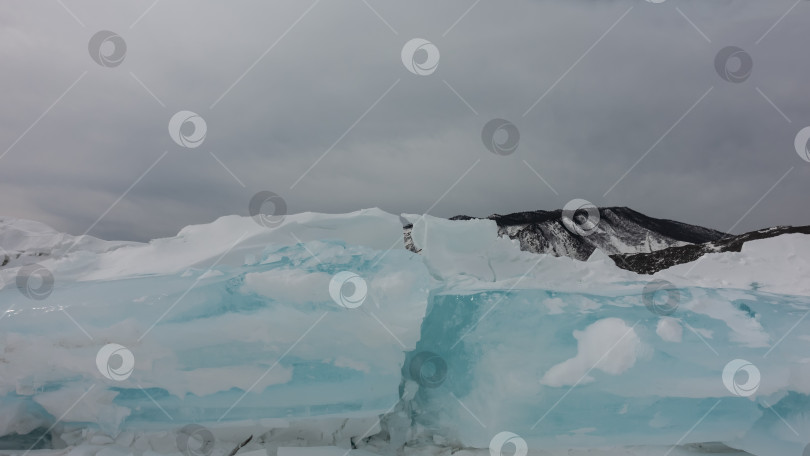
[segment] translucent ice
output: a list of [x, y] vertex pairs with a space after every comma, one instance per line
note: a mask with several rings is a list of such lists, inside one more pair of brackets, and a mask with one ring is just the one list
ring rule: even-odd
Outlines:
[[[445, 273], [443, 285], [432, 292], [419, 343], [404, 365], [402, 390], [412, 383], [419, 387], [406, 406], [418, 428], [436, 435], [448, 436], [462, 446], [486, 448], [500, 431], [514, 432], [532, 448], [606, 447], [627, 444], [665, 445], [718, 441], [760, 455], [801, 455], [810, 433], [810, 322], [805, 319], [810, 310], [807, 296], [770, 293], [751, 288], [747, 277], [761, 276], [770, 288], [790, 281], [790, 291], [800, 290], [806, 280], [781, 263], [786, 242], [794, 252], [810, 253], [810, 243], [802, 236], [755, 243], [740, 254], [724, 254], [706, 261], [727, 264], [713, 280], [740, 288], [651, 287], [649, 278], [634, 276], [627, 281], [613, 268], [584, 263], [569, 268], [564, 260], [546, 258], [520, 275], [499, 272], [525, 262], [524, 253], [502, 248], [492, 255], [487, 251], [496, 241], [483, 235], [487, 221], [458, 232], [453, 244], [438, 242], [450, 234], [445, 222], [420, 217], [414, 227], [414, 241], [433, 270]], [[689, 278], [666, 270], [661, 275], [683, 284]], [[723, 277], [737, 258], [734, 282]], [[463, 245], [456, 262], [448, 245]], [[705, 284], [713, 278], [704, 266], [699, 280]], [[581, 280], [597, 269], [602, 272], [591, 280]], [[770, 271], [756, 270], [769, 263]]]
[[[290, 442], [325, 447], [329, 454], [361, 443], [353, 438], [379, 432], [393, 452], [409, 441], [481, 449], [508, 443], [531, 452], [559, 448], [649, 445], [662, 455], [674, 444], [718, 441], [759, 456], [800, 455], [810, 435], [810, 289], [809, 236], [793, 235], [748, 243], [740, 253], [717, 254], [646, 277], [623, 270], [597, 250], [587, 262], [523, 253], [513, 241], [499, 237], [491, 220], [449, 221], [426, 216], [403, 216], [414, 224], [411, 235], [420, 255], [405, 250], [400, 217], [374, 209], [341, 215], [299, 214], [269, 228], [246, 217], [225, 217], [207, 225], [186, 227], [177, 236], [148, 243], [92, 244], [53, 242], [38, 264], [54, 277], [51, 291], [46, 276], [27, 278], [16, 265], [1, 270], [0, 315], [0, 436], [48, 436], [45, 442], [19, 437], [25, 448], [87, 444], [74, 454], [128, 454], [129, 450], [177, 453], [176, 430], [186, 423], [206, 423], [217, 433], [223, 455], [248, 433], [275, 432], [264, 448], [286, 448]], [[304, 419], [324, 420], [315, 426], [288, 424]], [[381, 424], [375, 417], [391, 411]], [[669, 454], [687, 454], [681, 447]]]
[[[0, 419], [0, 434], [23, 433], [41, 425], [91, 423], [113, 436], [126, 427], [156, 428], [185, 423], [385, 411], [398, 401], [396, 386], [405, 351], [414, 347], [427, 300], [428, 274], [414, 253], [401, 249], [387, 251], [380, 246], [402, 245], [402, 228], [397, 216], [368, 211], [350, 216], [296, 216], [276, 230], [268, 230], [248, 218], [230, 217], [208, 226], [187, 228], [178, 237], [127, 247], [97, 255], [83, 252], [42, 262], [53, 271], [55, 287], [46, 300], [31, 299], [10, 285], [0, 292], [5, 313], [0, 324], [0, 396], [6, 399], [0, 407], [15, 418], [8, 423]], [[378, 248], [346, 243], [346, 238], [359, 236]]]

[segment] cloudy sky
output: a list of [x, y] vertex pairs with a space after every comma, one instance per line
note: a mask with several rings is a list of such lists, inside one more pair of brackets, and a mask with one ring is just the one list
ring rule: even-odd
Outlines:
[[[224, 214], [248, 214], [248, 202], [256, 192], [269, 190], [285, 198], [289, 211], [345, 212], [375, 206], [394, 213], [430, 213], [437, 216], [472, 215], [559, 208], [576, 197], [601, 206], [626, 205], [647, 214], [738, 232], [779, 224], [810, 224], [806, 201], [810, 191], [810, 164], [800, 158], [793, 143], [799, 131], [810, 124], [809, 2], [792, 0], [668, 0], [658, 4], [640, 0], [466, 0], [393, 2], [381, 0], [246, 0], [223, 2], [192, 0], [110, 2], [5, 0], [0, 7], [0, 211], [2, 215], [39, 220], [66, 232], [116, 239], [142, 240], [175, 234], [184, 225], [209, 222]], [[168, 121], [179, 111], [192, 111], [205, 121], [205, 139], [192, 148], [174, 142]], [[490, 153], [481, 138], [485, 124], [500, 117], [515, 127], [496, 132], [496, 144], [518, 130], [519, 144], [513, 154]], [[717, 72], [717, 55], [730, 45], [743, 51], [724, 63], [725, 79]], [[429, 42], [403, 61], [402, 48], [414, 38]], [[187, 122], [175, 137], [194, 139], [195, 129]]]

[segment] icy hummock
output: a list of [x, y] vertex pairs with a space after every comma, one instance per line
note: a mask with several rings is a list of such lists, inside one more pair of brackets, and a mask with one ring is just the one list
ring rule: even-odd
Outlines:
[[[55, 423], [91, 423], [113, 437], [123, 429], [152, 429], [184, 423], [334, 415], [385, 410], [398, 401], [396, 386], [405, 351], [414, 347], [427, 300], [429, 275], [406, 249], [383, 250], [382, 246], [402, 246], [399, 217], [373, 210], [347, 216], [291, 216], [284, 226], [272, 231], [247, 218], [227, 217], [207, 226], [189, 227], [177, 236], [99, 254], [84, 252], [41, 262], [53, 272], [55, 288], [45, 300], [30, 300], [11, 285], [0, 291], [4, 308], [0, 373], [0, 415], [12, 416], [0, 434], [23, 433]], [[340, 271], [360, 271], [368, 289], [362, 306], [342, 305], [330, 296], [330, 280]], [[97, 359], [103, 346], [115, 343], [126, 351], [111, 350], [111, 372]], [[134, 364], [123, 372], [115, 353], [131, 352]], [[13, 270], [3, 270], [6, 283], [14, 283]]]
[[[210, 224], [186, 227], [177, 236], [148, 243], [92, 244], [92, 248], [54, 249], [37, 263], [53, 275], [53, 291], [43, 299], [31, 299], [19, 290], [18, 266], [1, 269], [0, 316], [0, 448], [104, 456], [183, 453], [178, 444], [188, 425], [202, 425], [216, 442], [204, 454], [226, 455], [249, 434], [256, 438], [238, 454], [303, 454], [289, 447], [322, 447], [307, 454], [345, 452], [433, 454], [452, 448], [483, 455], [502, 432], [515, 433], [531, 454], [695, 454], [727, 446], [758, 455], [800, 455], [810, 438], [810, 328], [807, 320], [810, 238], [799, 234], [746, 243], [741, 253], [719, 253], [645, 277], [620, 269], [599, 250], [586, 262], [521, 252], [515, 241], [499, 237], [493, 220], [448, 221], [428, 216], [404, 215], [420, 255], [404, 249], [401, 217], [372, 209], [348, 214], [297, 214], [272, 225], [246, 217], [226, 216]], [[761, 374], [752, 392], [750, 378], [724, 375], [729, 367], [751, 373], [750, 364]], [[676, 287], [651, 296], [649, 287], [653, 280], [664, 280]], [[677, 290], [674, 309], [661, 301]]]
[[118, 241], [106, 241], [90, 236], [72, 236], [68, 234], [59, 232], [47, 225], [36, 221], [6, 217], [0, 217], [0, 266], [22, 266], [39, 262], [52, 257], [63, 256], [71, 252], [78, 251], [96, 253], [108, 252], [124, 246], [134, 245], [137, 243]]
[[[614, 447], [624, 444], [667, 445], [715, 441], [756, 454], [801, 455], [810, 434], [810, 323], [803, 318], [810, 312], [808, 290], [810, 239], [800, 234], [745, 244], [742, 252], [711, 255], [694, 264], [683, 264], [645, 280], [617, 268], [601, 253], [584, 263], [560, 258], [542, 258], [519, 251], [512, 241], [492, 236], [494, 222], [478, 220], [458, 230], [447, 220], [408, 215], [414, 225], [412, 236], [432, 274], [442, 282], [432, 291], [419, 342], [404, 364], [401, 391], [406, 400], [402, 410], [414, 419], [408, 438], [437, 434], [468, 447], [487, 448], [495, 430], [514, 432], [531, 448]], [[650, 292], [649, 284], [662, 279], [673, 285], [656, 294]]]

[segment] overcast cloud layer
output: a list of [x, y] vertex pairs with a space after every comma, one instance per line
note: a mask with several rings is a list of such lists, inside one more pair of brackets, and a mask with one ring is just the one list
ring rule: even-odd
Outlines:
[[[257, 191], [270, 190], [284, 197], [290, 212], [346, 212], [376, 206], [390, 212], [475, 215], [558, 208], [576, 197], [601, 206], [628, 206], [650, 215], [739, 232], [780, 224], [809, 224], [810, 165], [795, 152], [794, 138], [810, 121], [810, 61], [808, 55], [810, 3], [791, 0], [669, 0], [659, 4], [638, 0], [449, 1], [313, 0], [213, 2], [196, 0], [110, 2], [6, 0], [0, 6], [0, 119], [0, 214], [38, 220], [73, 234], [89, 233], [102, 238], [142, 240], [175, 234], [179, 228], [230, 214], [248, 215], [248, 201]], [[199, 148], [184, 148], [174, 143], [167, 128], [171, 116], [182, 109], [198, 113], [207, 123], [207, 136]], [[482, 127], [493, 118], [506, 118], [520, 130], [517, 152], [503, 156], [490, 153], [481, 142]], [[413, 37], [431, 41], [441, 53], [436, 72], [417, 76], [404, 67], [399, 52]], [[715, 70], [715, 55], [732, 44], [745, 50], [754, 61], [751, 76], [741, 84], [724, 81]], [[92, 60], [87, 43], [100, 29], [115, 32], [126, 42], [127, 52], [122, 64], [105, 68]]]

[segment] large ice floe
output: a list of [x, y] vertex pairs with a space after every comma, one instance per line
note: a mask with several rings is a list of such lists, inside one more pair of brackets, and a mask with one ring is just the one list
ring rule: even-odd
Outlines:
[[[63, 248], [35, 263], [1, 269], [0, 364], [0, 452], [110, 456], [170, 454], [226, 456], [252, 436], [238, 455], [461, 454], [679, 455], [711, 453], [802, 456], [810, 437], [810, 320], [810, 236], [790, 235], [747, 243], [741, 253], [719, 253], [645, 277], [623, 270], [598, 251], [587, 262], [521, 252], [515, 242], [499, 236], [492, 220], [450, 221], [429, 216], [393, 215], [374, 209], [342, 215], [301, 214], [278, 218], [224, 217], [210, 224], [186, 227], [175, 237], [150, 242]], [[404, 249], [402, 225], [413, 223], [411, 235], [419, 255]]]

